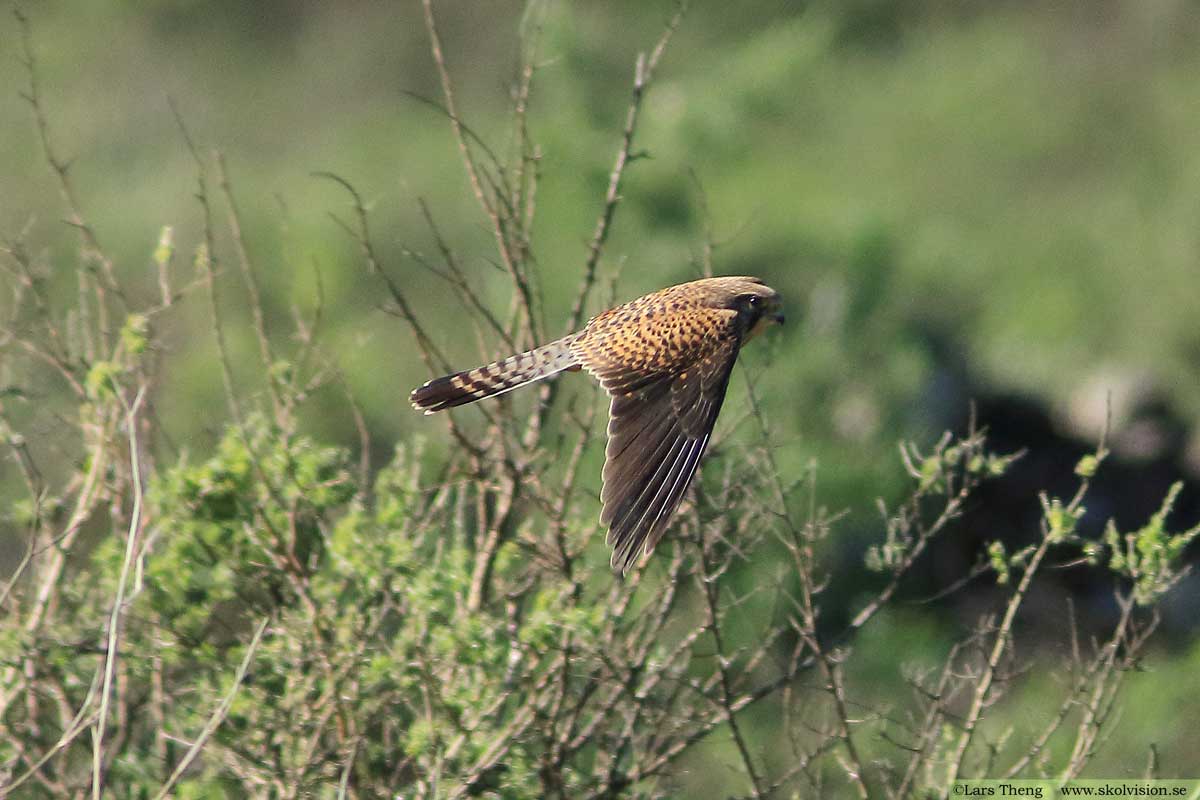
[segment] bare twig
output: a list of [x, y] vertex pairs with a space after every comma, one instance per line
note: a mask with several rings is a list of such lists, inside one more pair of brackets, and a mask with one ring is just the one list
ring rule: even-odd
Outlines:
[[[1047, 520], [1042, 520], [1042, 539], [1024, 564], [1022, 577], [1006, 606], [1004, 614], [995, 632], [995, 637], [982, 672], [977, 679], [970, 706], [962, 722], [962, 730], [949, 757], [945, 783], [947, 798], [960, 773], [967, 750], [971, 743], [997, 675], [997, 668], [1009, 645], [1016, 616], [1049, 549], [1057, 541], [1052, 535]], [[1078, 514], [1090, 484], [1089, 479], [1084, 478], [1066, 508], [1068, 514]], [[1097, 461], [1103, 459], [1106, 452], [1104, 437], [1102, 437], [1095, 454]]]
[[626, 166], [635, 158], [633, 143], [645, 94], [660, 60], [688, 8], [688, 1], [680, 3], [648, 57], [639, 54], [635, 67], [631, 101], [627, 111], [621, 142], [611, 171], [602, 209], [595, 226], [584, 265], [584, 274], [569, 317], [567, 332], [577, 329], [583, 321], [583, 314], [591, 291], [596, 281], [596, 269], [609, 234], [616, 209], [621, 199], [620, 190]]
[[730, 669], [731, 663], [726, 653], [726, 647], [721, 629], [721, 613], [719, 609], [719, 590], [710, 545], [706, 540], [702, 545], [703, 563], [697, 577], [702, 587], [707, 604], [708, 624], [716, 649], [717, 669], [720, 675], [721, 703], [728, 717], [728, 723], [743, 765], [750, 780], [754, 798], [763, 798], [765, 794], [761, 779], [755, 767], [736, 715], [731, 708], [734, 698]]
[[218, 352], [218, 356], [225, 396], [229, 411], [239, 430], [245, 432], [245, 424], [235, 388], [235, 383], [225, 337], [225, 327], [216, 287], [216, 267], [217, 259], [211, 209], [207, 186], [207, 173], [204, 162], [180, 112], [173, 101], [168, 101], [182, 137], [195, 165], [197, 186], [196, 197], [202, 208], [204, 220], [204, 243], [196, 255], [197, 264], [205, 279], [209, 304], [210, 322]]
[[507, 222], [516, 218], [511, 210], [497, 208], [492, 198], [503, 199], [503, 194], [485, 192], [481, 178], [481, 170], [469, 145], [457, 106], [452, 82], [446, 65], [443, 48], [433, 12], [432, 0], [422, 0], [426, 28], [432, 54], [441, 82], [446, 110], [458, 148], [474, 194], [482, 209], [489, 220], [501, 260], [512, 281], [520, 299], [523, 327], [531, 342], [542, 339], [535, 309], [532, 288], [529, 277], [515, 252], [506, 232]]
[[92, 257], [101, 265], [104, 282], [96, 285], [98, 308], [100, 315], [99, 330], [106, 338], [110, 333], [107, 320], [106, 292], [111, 291], [118, 299], [123, 309], [126, 305], [125, 296], [116, 279], [114, 265], [101, 246], [93, 228], [87, 223], [80, 210], [81, 206], [69, 177], [70, 162], [59, 157], [51, 141], [49, 127], [43, 105], [36, 61], [33, 49], [31, 28], [28, 18], [20, 8], [16, 7], [13, 12], [21, 30], [22, 40], [22, 62], [28, 74], [28, 92], [23, 92], [22, 96], [32, 108], [43, 152], [57, 179], [61, 196], [70, 216], [66, 222], [79, 231], [84, 247], [85, 257]]
[[207, 742], [225, 718], [243, 682], [259, 646], [270, 619], [265, 617], [257, 626], [240, 664], [234, 675], [233, 683], [202, 729], [200, 733], [156, 795], [154, 800], [161, 800], [169, 795], [177, 782], [204, 747]]
[[262, 298], [258, 283], [243, 236], [240, 214], [234, 198], [223, 153], [219, 150], [214, 152], [218, 182], [225, 199], [228, 210], [228, 222], [250, 303], [254, 329], [269, 393], [278, 414], [281, 407], [281, 399], [273, 374], [274, 358], [265, 320]]
[[138, 442], [139, 414], [147, 389], [143, 386], [138, 389], [132, 402], [125, 406], [133, 498], [124, 556], [117, 584], [116, 593], [109, 619], [100, 703], [93, 742], [92, 794], [94, 800], [100, 800], [103, 785], [102, 770], [103, 741], [107, 723], [114, 673], [118, 660], [121, 622], [124, 609], [127, 584], [137, 548], [142, 520], [143, 489], [142, 484], [140, 446]]

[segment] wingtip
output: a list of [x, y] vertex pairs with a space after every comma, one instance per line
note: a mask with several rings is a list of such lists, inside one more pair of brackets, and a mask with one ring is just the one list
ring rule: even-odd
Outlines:
[[[616, 546], [610, 556], [610, 568], [624, 578], [636, 566], [640, 563], [649, 552], [644, 546], [636, 546], [632, 548]], [[611, 529], [605, 543], [609, 546], [613, 546]]]

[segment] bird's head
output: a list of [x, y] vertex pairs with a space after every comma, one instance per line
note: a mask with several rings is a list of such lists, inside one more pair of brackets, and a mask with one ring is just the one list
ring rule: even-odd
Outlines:
[[747, 341], [763, 331], [770, 323], [781, 324], [785, 321], [780, 295], [757, 278], [746, 276], [712, 278], [702, 282], [709, 293], [712, 305], [738, 312], [743, 324], [743, 342]]

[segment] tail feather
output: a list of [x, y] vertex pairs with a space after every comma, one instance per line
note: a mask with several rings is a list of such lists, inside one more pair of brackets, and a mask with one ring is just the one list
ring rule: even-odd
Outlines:
[[484, 398], [496, 396], [578, 366], [578, 362], [570, 348], [574, 337], [567, 337], [535, 349], [483, 366], [428, 381], [410, 394], [410, 401], [414, 408], [428, 414], [477, 401]]

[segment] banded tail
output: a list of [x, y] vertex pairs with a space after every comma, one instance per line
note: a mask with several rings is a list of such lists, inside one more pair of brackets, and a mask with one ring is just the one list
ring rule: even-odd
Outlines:
[[569, 336], [562, 339], [490, 364], [428, 381], [410, 394], [410, 401], [414, 408], [428, 414], [474, 402], [481, 399], [500, 395], [530, 383], [550, 377], [566, 370], [579, 367], [579, 363], [570, 347], [576, 336]]

